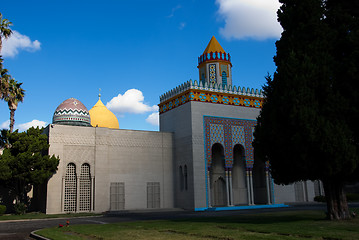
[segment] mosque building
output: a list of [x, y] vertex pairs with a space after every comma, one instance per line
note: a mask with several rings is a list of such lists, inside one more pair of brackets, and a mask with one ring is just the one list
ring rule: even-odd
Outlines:
[[231, 57], [221, 46], [213, 36], [207, 47], [198, 59], [199, 81], [188, 81], [160, 96], [159, 110], [160, 116], [160, 131], [144, 131], [120, 129], [116, 116], [99, 100], [89, 111], [79, 100], [72, 98], [66, 100], [58, 106], [53, 116], [53, 122], [46, 129], [50, 145], [49, 154], [61, 157], [57, 173], [52, 176], [47, 185], [36, 189], [40, 208], [47, 213], [88, 212], [101, 212], [139, 209], [180, 208], [198, 211], [212, 209], [236, 209], [253, 205], [270, 207], [287, 202], [300, 202], [313, 201], [314, 195], [320, 195], [321, 187], [319, 182], [306, 181], [284, 186], [274, 184], [270, 176], [268, 164], [254, 160], [252, 143], [254, 127], [264, 99], [262, 91], [235, 87], [232, 82]]

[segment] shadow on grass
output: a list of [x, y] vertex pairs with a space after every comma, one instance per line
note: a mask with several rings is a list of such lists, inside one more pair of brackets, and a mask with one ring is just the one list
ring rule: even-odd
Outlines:
[[264, 224], [283, 223], [303, 221], [326, 221], [326, 216], [325, 212], [315, 211], [305, 210], [307, 211], [292, 211], [277, 213], [268, 213], [250, 214], [246, 214], [234, 216], [220, 217], [205, 217], [186, 219], [180, 219], [172, 220], [175, 222], [186, 222], [223, 223], [234, 223], [257, 224]]
[[14, 220], [18, 220], [37, 219], [43, 219], [62, 218], [67, 218], [82, 217], [95, 216], [99, 216], [103, 214], [87, 213], [78, 213], [58, 214], [47, 214], [35, 212], [31, 212], [33, 213], [28, 213], [21, 215], [17, 215], [13, 214], [5, 215], [0, 216], [0, 223], [1, 221]]

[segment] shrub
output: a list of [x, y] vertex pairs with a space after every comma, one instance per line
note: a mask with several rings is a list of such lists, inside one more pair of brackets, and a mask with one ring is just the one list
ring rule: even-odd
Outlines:
[[6, 211], [6, 206], [4, 205], [0, 205], [0, 215], [3, 215]]
[[27, 210], [27, 206], [23, 203], [19, 202], [21, 203], [16, 203], [14, 206], [15, 213], [16, 215], [20, 215], [25, 214], [26, 210]]

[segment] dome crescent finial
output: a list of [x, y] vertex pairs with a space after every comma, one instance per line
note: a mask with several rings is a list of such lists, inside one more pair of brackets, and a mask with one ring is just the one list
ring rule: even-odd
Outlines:
[[100, 91], [101, 93], [101, 88], [99, 88], [99, 92], [98, 96], [100, 100], [101, 95]]

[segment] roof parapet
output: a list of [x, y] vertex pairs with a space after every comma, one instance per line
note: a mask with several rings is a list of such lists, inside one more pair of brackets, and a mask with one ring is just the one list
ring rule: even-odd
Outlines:
[[249, 88], [232, 86], [226, 86], [222, 87], [222, 84], [216, 84], [209, 83], [211, 84], [205, 83], [204, 85], [201, 81], [198, 85], [197, 79], [193, 81], [191, 80], [188, 81], [176, 87], [165, 93], [160, 96], [160, 103], [164, 102], [173, 97], [181, 93], [190, 89], [194, 89], [205, 90], [207, 91], [224, 93], [237, 94], [243, 96], [250, 96], [264, 98], [263, 94], [262, 89], [258, 90], [258, 89]]

